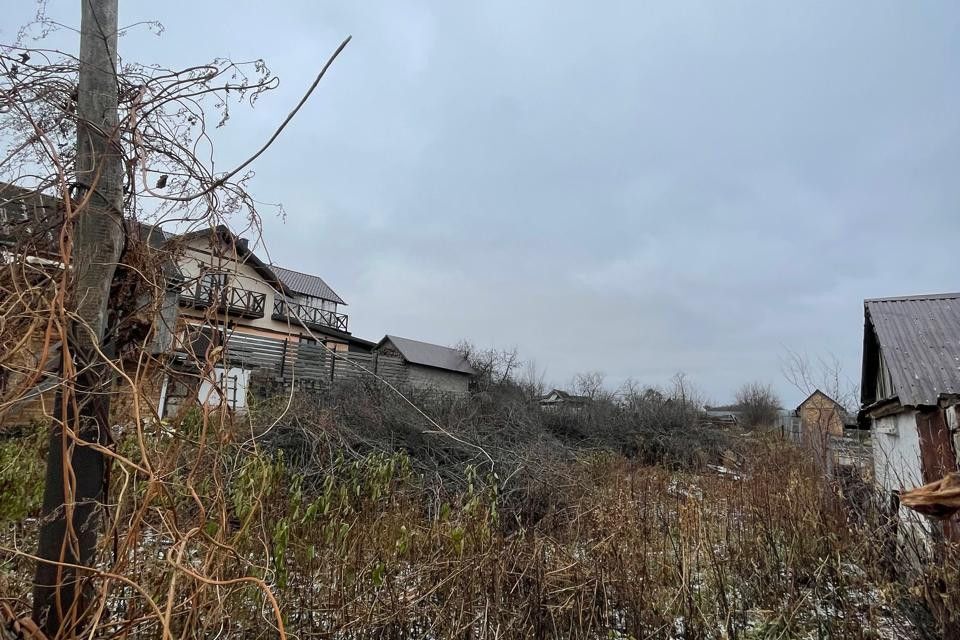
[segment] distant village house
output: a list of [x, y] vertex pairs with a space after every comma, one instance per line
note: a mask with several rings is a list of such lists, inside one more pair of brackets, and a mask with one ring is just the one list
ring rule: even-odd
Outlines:
[[825, 441], [829, 437], [843, 437], [845, 428], [856, 428], [856, 417], [848, 412], [843, 405], [817, 388], [793, 410], [781, 410], [779, 414], [783, 435], [797, 442]]
[[781, 433], [787, 438], [805, 446], [818, 457], [828, 472], [833, 473], [840, 469], [858, 469], [861, 476], [866, 471], [869, 475], [871, 457], [867, 439], [869, 433], [859, 430], [856, 415], [851, 413], [839, 402], [817, 388], [793, 410], [780, 412]]
[[[371, 343], [356, 338], [348, 332], [348, 317], [337, 309], [345, 302], [319, 277], [266, 264], [254, 253], [247, 240], [237, 236], [223, 225], [169, 238], [167, 247], [177, 258], [182, 277], [179, 295], [181, 311], [179, 351], [183, 354], [178, 360], [186, 365], [201, 358], [211, 343], [223, 345], [225, 352], [223, 361], [201, 385], [198, 401], [206, 404], [223, 405], [244, 410], [252, 371], [265, 366], [275, 369], [277, 377], [293, 379], [299, 371], [301, 379], [309, 373], [306, 360], [317, 360], [316, 370], [327, 354], [367, 348]], [[163, 415], [192, 395], [189, 370], [184, 370], [184, 375], [164, 378], [157, 413]]]
[[586, 396], [575, 395], [559, 389], [553, 389], [547, 394], [543, 396], [539, 399], [539, 405], [545, 409], [579, 409], [589, 404], [590, 398]]

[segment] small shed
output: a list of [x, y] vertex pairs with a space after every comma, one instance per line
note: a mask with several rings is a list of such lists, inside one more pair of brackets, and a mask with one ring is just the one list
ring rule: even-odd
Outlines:
[[849, 413], [842, 404], [817, 388], [792, 411], [781, 411], [781, 428], [785, 436], [807, 447], [817, 458], [829, 473], [834, 474], [842, 471], [855, 472], [859, 476], [870, 475], [872, 461], [868, 432], [859, 430], [855, 414]]
[[[960, 422], [960, 293], [867, 299], [864, 304], [864, 326], [860, 416], [872, 429], [874, 475], [878, 487], [891, 497], [891, 504], [897, 503], [899, 491], [938, 480], [958, 468], [956, 435]], [[943, 533], [960, 540], [960, 522], [949, 522]]]
[[404, 376], [406, 383], [413, 387], [449, 393], [466, 394], [469, 390], [470, 381], [476, 373], [463, 353], [456, 349], [392, 335], [385, 335], [373, 350], [379, 354], [401, 358], [406, 371]]
[[795, 412], [800, 419], [802, 433], [808, 438], [823, 440], [830, 436], [837, 437], [843, 437], [846, 411], [841, 404], [817, 388], [804, 400], [798, 406]]

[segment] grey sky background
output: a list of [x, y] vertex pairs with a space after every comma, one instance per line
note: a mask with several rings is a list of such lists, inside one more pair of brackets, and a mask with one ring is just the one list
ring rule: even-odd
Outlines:
[[[682, 370], [715, 401], [726, 401], [745, 380], [771, 381], [789, 407], [803, 398], [779, 373], [784, 349], [839, 356], [849, 377], [859, 378], [863, 297], [958, 290], [960, 163], [960, 4], [951, 2], [554, 2], [121, 2], [121, 23], [157, 18], [167, 29], [159, 38], [140, 28], [120, 40], [122, 57], [183, 67], [218, 56], [266, 60], [283, 84], [251, 110], [235, 109], [229, 127], [217, 132], [219, 166], [225, 169], [255, 149], [283, 118], [344, 35], [354, 39], [290, 128], [257, 164], [252, 190], [260, 201], [284, 203], [287, 220], [266, 213], [265, 239], [272, 258], [284, 266], [322, 275], [347, 302], [352, 332], [374, 340], [386, 332], [449, 345], [466, 338], [481, 346], [514, 347], [546, 371], [547, 381], [565, 385], [576, 371], [602, 370], [613, 386], [630, 376], [645, 384], [661, 384]], [[3, 40], [31, 15], [32, 3], [22, 2], [6, 14]], [[50, 14], [78, 25], [78, 1], [52, 1]]]

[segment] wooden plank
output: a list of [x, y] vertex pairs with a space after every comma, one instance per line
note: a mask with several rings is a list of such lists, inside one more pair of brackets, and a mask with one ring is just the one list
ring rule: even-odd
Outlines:
[[917, 413], [917, 425], [920, 442], [922, 471], [924, 483], [928, 483], [940, 479], [946, 474], [957, 470], [956, 454], [953, 449], [953, 445], [942, 408], [929, 411]]
[[[957, 471], [957, 460], [945, 415], [945, 410], [940, 408], [918, 413], [916, 420], [920, 443], [921, 463], [924, 484], [939, 480], [951, 472]], [[960, 542], [960, 523], [955, 515], [952, 519], [942, 521], [943, 532], [945, 539], [955, 542]]]

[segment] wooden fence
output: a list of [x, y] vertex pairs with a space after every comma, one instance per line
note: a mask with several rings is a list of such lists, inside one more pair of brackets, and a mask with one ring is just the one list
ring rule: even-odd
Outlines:
[[407, 382], [407, 370], [401, 358], [379, 354], [352, 352], [332, 352], [321, 345], [261, 337], [238, 333], [234, 333], [226, 338], [224, 365], [251, 370], [269, 369], [277, 380], [289, 384], [295, 382], [314, 383], [324, 381], [332, 382], [354, 380], [375, 375], [394, 385], [401, 385]]

